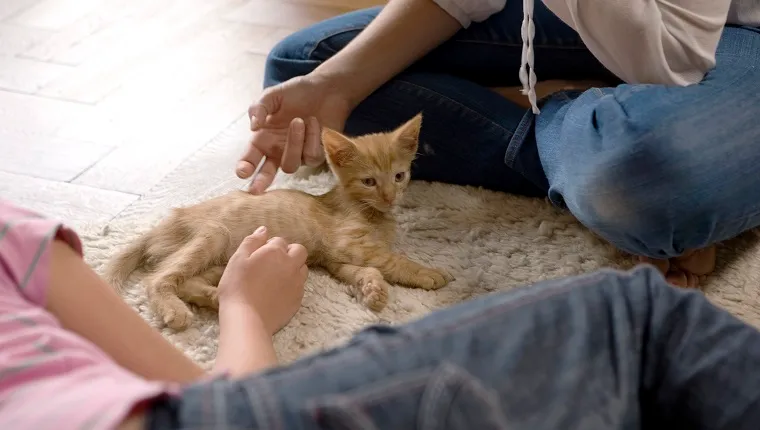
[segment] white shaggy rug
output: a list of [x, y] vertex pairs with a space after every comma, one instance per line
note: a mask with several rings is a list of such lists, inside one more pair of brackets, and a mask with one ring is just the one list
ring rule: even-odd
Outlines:
[[[374, 323], [399, 323], [427, 314], [432, 310], [482, 295], [542, 280], [592, 271], [604, 267], [631, 267], [632, 259], [620, 254], [590, 234], [569, 215], [555, 209], [544, 200], [523, 198], [476, 189], [439, 184], [413, 183], [398, 211], [400, 239], [396, 247], [421, 262], [449, 269], [456, 277], [455, 281], [437, 292], [393, 287], [387, 308], [376, 314], [364, 308], [347, 295], [344, 287], [320, 270], [310, 270], [303, 307], [288, 326], [276, 335], [276, 350], [284, 362], [343, 341], [359, 328]], [[156, 223], [171, 207], [189, 204], [239, 187], [244, 183], [233, 176], [233, 166], [247, 137], [247, 123], [241, 119], [203, 149], [187, 160], [158, 186], [107, 225], [90, 225], [80, 229], [88, 262], [97, 270], [119, 248]], [[705, 293], [718, 304], [756, 326], [760, 326], [760, 245], [752, 233], [732, 241], [721, 248], [718, 272], [706, 281]], [[215, 357], [218, 333], [215, 313], [201, 310], [190, 329], [178, 333], [162, 327], [165, 336], [203, 366], [211, 366]], [[332, 179], [327, 174], [306, 180], [283, 178], [278, 184], [318, 194], [328, 189]], [[157, 328], [161, 326], [150, 311], [141, 285], [135, 284], [124, 299]]]

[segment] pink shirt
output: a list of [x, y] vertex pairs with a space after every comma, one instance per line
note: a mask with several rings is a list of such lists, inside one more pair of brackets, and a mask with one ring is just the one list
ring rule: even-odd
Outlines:
[[77, 253], [82, 253], [81, 243], [75, 233], [59, 223], [0, 200], [0, 429], [93, 429], [114, 428], [125, 418], [136, 404], [175, 390], [171, 384], [147, 381], [118, 366], [114, 361], [91, 342], [62, 328], [55, 316], [45, 310], [49, 273], [50, 243], [55, 238], [64, 239]]

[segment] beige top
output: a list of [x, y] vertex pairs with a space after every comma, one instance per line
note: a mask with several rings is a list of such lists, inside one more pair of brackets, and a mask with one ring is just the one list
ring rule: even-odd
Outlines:
[[[577, 31], [587, 47], [603, 65], [625, 82], [685, 85], [699, 82], [715, 64], [715, 53], [725, 23], [760, 26], [760, 0], [543, 0], [547, 7], [566, 23]], [[479, 22], [504, 8], [507, 0], [433, 0], [466, 28], [474, 21]], [[532, 70], [533, 58], [532, 42], [534, 29], [532, 20], [533, 0], [523, 0], [525, 14], [523, 24], [523, 63], [520, 73], [524, 93], [528, 95], [536, 113], [534, 88], [536, 77]]]

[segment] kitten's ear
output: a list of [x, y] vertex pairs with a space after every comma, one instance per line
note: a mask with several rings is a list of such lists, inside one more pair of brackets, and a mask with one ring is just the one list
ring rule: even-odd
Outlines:
[[421, 132], [422, 117], [422, 113], [420, 113], [396, 129], [393, 133], [394, 138], [396, 143], [403, 152], [409, 155], [415, 155], [417, 151], [420, 132]]
[[357, 149], [353, 141], [341, 133], [326, 127], [322, 127], [322, 141], [325, 152], [329, 160], [337, 167], [344, 167], [355, 159], [358, 154]]

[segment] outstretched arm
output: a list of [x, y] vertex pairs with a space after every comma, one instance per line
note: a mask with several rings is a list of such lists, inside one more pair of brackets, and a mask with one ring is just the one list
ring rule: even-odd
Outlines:
[[0, 293], [22, 299], [36, 307], [45, 309], [56, 318], [62, 327], [88, 340], [107, 354], [120, 366], [147, 379], [183, 382], [191, 381], [203, 375], [203, 371], [168, 342], [125, 303], [82, 259], [82, 248], [78, 236], [59, 222], [0, 199], [0, 288]]
[[[258, 176], [250, 188], [254, 194], [261, 193], [270, 186], [279, 167], [291, 174], [303, 163], [316, 167], [325, 161], [318, 132], [322, 125], [341, 131], [351, 111], [375, 90], [456, 33], [462, 26], [450, 10], [453, 6], [442, 6], [446, 0], [391, 0], [366, 28], [357, 35], [348, 45], [307, 75], [293, 78], [267, 88], [258, 100], [248, 108], [253, 134], [247, 150], [238, 163], [236, 171], [240, 178], [249, 178], [263, 158], [267, 157]], [[492, 14], [503, 6], [505, 0], [487, 0]]]
[[[91, 341], [110, 356], [121, 366], [147, 379], [185, 383], [195, 381], [206, 374], [203, 370], [172, 345], [157, 331], [151, 327], [120, 298], [82, 259], [65, 241], [56, 240], [51, 244], [50, 278], [45, 307], [58, 318], [63, 327]], [[219, 313], [220, 335], [218, 353], [215, 368], [219, 373], [226, 372], [235, 378], [276, 365], [277, 361], [272, 342], [272, 329], [265, 324], [261, 314], [250, 304], [241, 305], [236, 301], [222, 300]], [[221, 287], [230, 289], [226, 279]], [[237, 287], [243, 289], [249, 286], [249, 282]], [[302, 292], [303, 282], [302, 278], [299, 284]], [[235, 283], [243, 284], [240, 280], [236, 278]]]
[[83, 260], [69, 245], [60, 240], [54, 240], [51, 245], [49, 280], [46, 302], [46, 308], [57, 317], [63, 327], [89, 340], [110, 356], [121, 366], [147, 379], [183, 382], [189, 382], [204, 376], [204, 371], [165, 339], [160, 333], [150, 326], [119, 297]]

